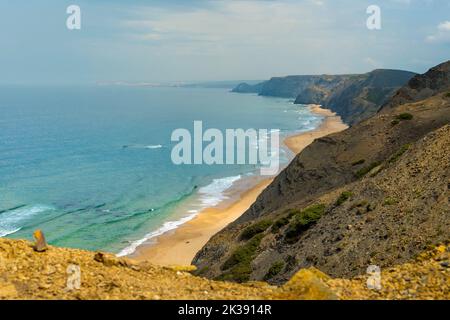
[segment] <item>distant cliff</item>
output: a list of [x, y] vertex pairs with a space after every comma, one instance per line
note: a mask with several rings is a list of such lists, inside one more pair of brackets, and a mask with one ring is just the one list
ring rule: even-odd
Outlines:
[[[273, 181], [242, 216], [213, 237], [196, 256], [193, 262], [200, 269], [199, 274], [212, 278], [240, 281], [266, 279], [274, 283], [283, 283], [300, 268], [315, 267], [335, 277], [350, 277], [365, 273], [367, 266], [374, 264], [384, 268], [407, 261], [431, 244], [449, 240], [450, 220], [450, 84], [448, 80], [450, 73], [450, 60], [424, 74], [416, 76], [391, 99], [386, 102], [380, 112], [342, 132], [318, 139], [301, 152]], [[387, 71], [375, 71], [363, 80], [355, 81], [343, 91], [351, 91], [352, 87], [367, 88], [371, 86], [389, 88], [396, 83], [378, 75]], [[386, 98], [380, 97], [376, 100], [380, 104]]]
[[378, 69], [365, 74], [347, 75], [304, 75], [298, 76], [276, 77], [264, 82], [255, 85], [251, 85], [244, 83], [240, 84], [232, 90], [233, 92], [248, 93], [257, 93], [263, 96], [274, 96], [290, 98], [294, 98], [296, 104], [320, 104], [336, 112], [342, 117], [344, 121], [352, 125], [375, 114], [379, 109], [395, 92], [409, 81], [416, 74], [408, 71]]

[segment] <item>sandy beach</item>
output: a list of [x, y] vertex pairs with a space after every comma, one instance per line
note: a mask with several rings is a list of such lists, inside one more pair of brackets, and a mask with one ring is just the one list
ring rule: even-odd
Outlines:
[[349, 127], [341, 120], [342, 119], [329, 109], [324, 109], [319, 105], [310, 105], [309, 107], [312, 112], [326, 117], [320, 126], [317, 129], [296, 135], [290, 136], [284, 140], [285, 145], [296, 154], [300, 153], [305, 147], [312, 143], [315, 139], [337, 132], [347, 129]]
[[[235, 220], [247, 210], [256, 199], [261, 192], [271, 183], [273, 178], [260, 181], [257, 185], [241, 194], [238, 199], [225, 208], [209, 208], [202, 211], [193, 219], [174, 230], [158, 237], [155, 244], [149, 244], [138, 247], [136, 251], [131, 257], [136, 260], [143, 261], [145, 260], [158, 265], [190, 265], [192, 260], [197, 252], [203, 247], [212, 236]], [[341, 118], [330, 110], [324, 109], [317, 105], [309, 105], [310, 108], [313, 113], [319, 114], [325, 117], [324, 121], [317, 129], [289, 137], [284, 140], [284, 144], [293, 152], [297, 154], [317, 138], [346, 129], [348, 126], [342, 122]]]

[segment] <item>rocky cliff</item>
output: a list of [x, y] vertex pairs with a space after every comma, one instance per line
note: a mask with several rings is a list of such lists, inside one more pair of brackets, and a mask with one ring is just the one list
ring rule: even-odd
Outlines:
[[290, 98], [294, 98], [296, 104], [321, 104], [339, 114], [347, 123], [352, 124], [367, 118], [376, 113], [379, 109], [395, 92], [409, 81], [415, 74], [411, 72], [396, 70], [379, 69], [365, 74], [355, 75], [314, 75], [279, 77], [273, 78], [268, 81], [255, 85], [250, 85], [243, 83], [233, 89], [233, 92], [248, 93], [257, 93], [264, 96], [274, 96]]
[[439, 93], [444, 92], [450, 87], [450, 60], [430, 69], [425, 75], [418, 75], [410, 79], [407, 85], [398, 90], [391, 100], [381, 108], [380, 112], [388, 112], [399, 105], [410, 102], [420, 101], [433, 96]]
[[[413, 257], [429, 245], [447, 240], [450, 229], [450, 158], [450, 87], [447, 82], [436, 79], [448, 79], [448, 72], [444, 75], [434, 68], [425, 74], [416, 76], [400, 92], [417, 91], [415, 83], [422, 83], [425, 91], [429, 84], [439, 84], [433, 87], [433, 94], [422, 100], [420, 94], [402, 97], [402, 103], [394, 104], [396, 97], [386, 103], [382, 111], [342, 132], [316, 140], [294, 159], [291, 163], [260, 196], [244, 215], [212, 238], [197, 255], [193, 262], [199, 269], [198, 273], [208, 277], [238, 281], [265, 279], [274, 283], [283, 283], [299, 269], [312, 266], [335, 277], [351, 277], [364, 273], [368, 265], [374, 264], [385, 267], [404, 262]], [[438, 70], [448, 70], [450, 62], [446, 62]]]

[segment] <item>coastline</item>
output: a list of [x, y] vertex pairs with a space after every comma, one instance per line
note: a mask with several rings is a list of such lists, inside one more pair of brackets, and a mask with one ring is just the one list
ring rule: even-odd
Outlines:
[[313, 142], [315, 139], [334, 133], [347, 129], [348, 127], [336, 113], [328, 109], [324, 109], [319, 105], [309, 105], [310, 110], [311, 112], [325, 117], [323, 121], [319, 127], [310, 131], [305, 132], [287, 137], [284, 141], [284, 143], [290, 150], [296, 154], [300, 153], [303, 149]]
[[[206, 244], [211, 237], [241, 216], [255, 201], [261, 192], [272, 182], [274, 177], [264, 179], [254, 186], [244, 191], [229, 205], [225, 207], [214, 207], [205, 209], [198, 213], [193, 219], [188, 221], [177, 228], [154, 239], [155, 242], [151, 244], [144, 244], [138, 247], [134, 253], [128, 257], [138, 261], [147, 261], [157, 265], [190, 265], [192, 260], [197, 252]], [[330, 134], [344, 130], [349, 127], [335, 113], [318, 105], [309, 105], [310, 111], [313, 113], [324, 116], [324, 120], [319, 127], [313, 130], [290, 136], [284, 139], [283, 143], [296, 155], [316, 139]]]

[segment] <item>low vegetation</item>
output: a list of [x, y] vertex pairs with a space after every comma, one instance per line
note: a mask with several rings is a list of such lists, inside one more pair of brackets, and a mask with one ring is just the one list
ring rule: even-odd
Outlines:
[[272, 265], [264, 277], [264, 281], [265, 279], [266, 281], [271, 279], [277, 275], [284, 269], [285, 265], [284, 261], [278, 261], [273, 264]]
[[297, 242], [301, 234], [317, 222], [321, 218], [325, 211], [326, 206], [322, 204], [318, 204], [310, 207], [300, 212], [294, 216], [286, 232], [285, 237], [286, 242], [293, 243]]
[[391, 157], [388, 161], [389, 163], [393, 163], [397, 161], [406, 151], [410, 148], [411, 144], [405, 144], [393, 155]]
[[340, 206], [341, 205], [345, 202], [351, 197], [352, 197], [353, 193], [349, 191], [345, 191], [341, 193], [341, 194], [338, 198], [335, 204], [336, 206]]
[[413, 119], [413, 115], [409, 113], [400, 113], [402, 114], [397, 115], [394, 120], [392, 120], [391, 124], [394, 126], [398, 124], [402, 121], [406, 121], [411, 120]]
[[382, 164], [381, 163], [380, 161], [379, 161], [377, 161], [370, 164], [370, 165], [360, 169], [355, 174], [358, 178], [362, 178], [363, 177], [372, 170]]
[[445, 95], [445, 97], [450, 98], [450, 92], [447, 92]]
[[281, 218], [280, 218], [274, 222], [271, 228], [271, 230], [273, 233], [277, 233], [279, 230], [290, 222], [290, 218], [289, 216], [285, 216]]
[[220, 269], [225, 270], [230, 270], [216, 279], [219, 280], [226, 280], [240, 282], [245, 282], [249, 280], [251, 272], [252, 272], [251, 263], [254, 257], [263, 237], [263, 234], [258, 234], [245, 244], [237, 248], [225, 262]]
[[411, 120], [413, 119], [413, 115], [409, 113], [402, 113], [398, 115], [397, 114], [396, 119], [402, 121], [407, 120]]
[[352, 166], [355, 166], [365, 163], [365, 159], [361, 159], [352, 163]]
[[398, 203], [398, 200], [392, 197], [389, 197], [385, 199], [384, 204], [386, 206], [394, 205]]
[[272, 221], [268, 220], [263, 220], [251, 225], [245, 229], [244, 230], [241, 234], [240, 237], [241, 240], [248, 240], [252, 238], [256, 235], [262, 233], [268, 229], [272, 224]]

